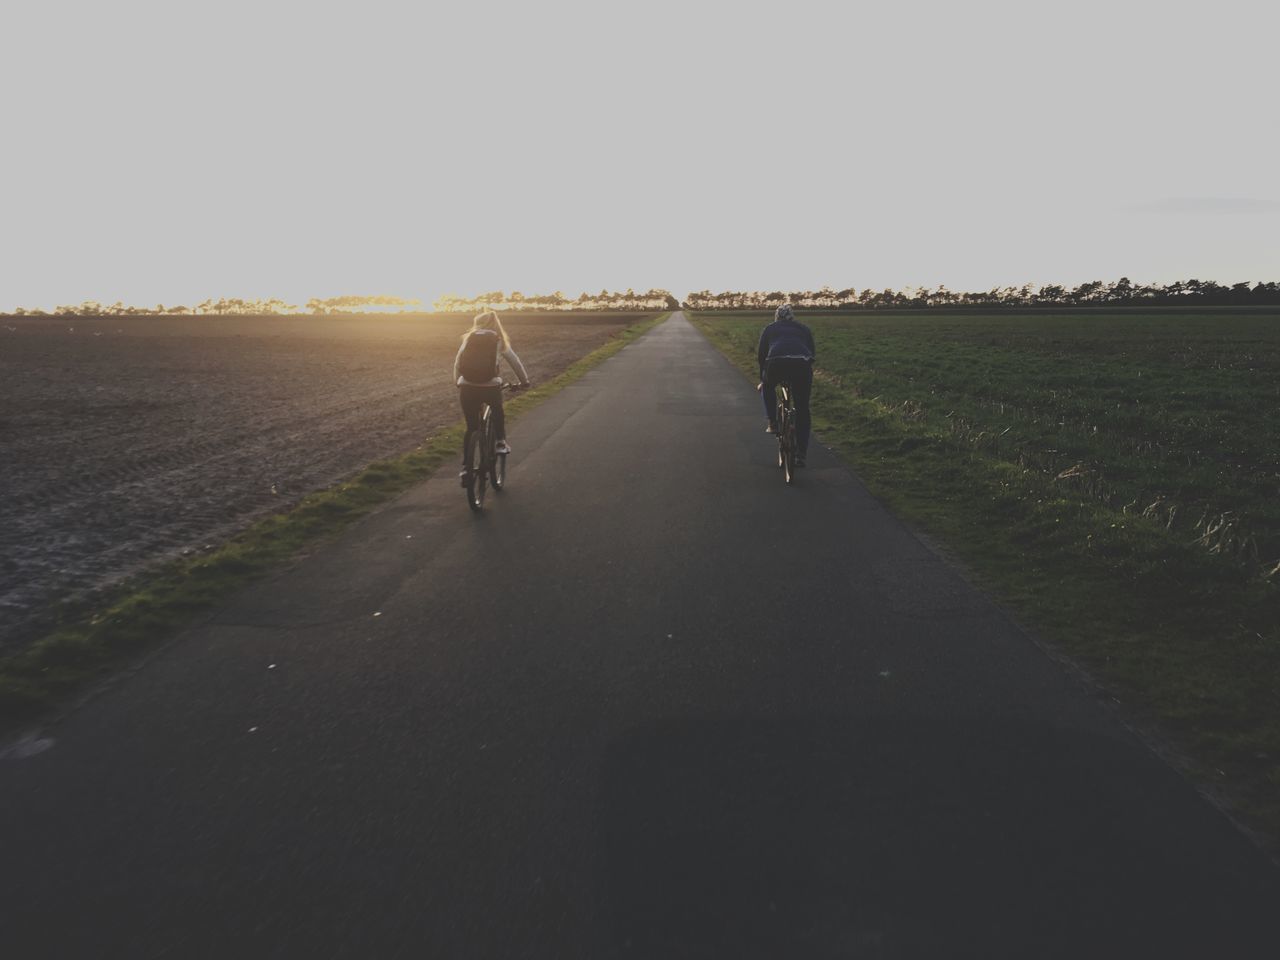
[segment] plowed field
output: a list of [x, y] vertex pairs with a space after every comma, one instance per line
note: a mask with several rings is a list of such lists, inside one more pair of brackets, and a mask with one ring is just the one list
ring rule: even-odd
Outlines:
[[[55, 602], [85, 596], [156, 561], [221, 540], [258, 517], [285, 508], [308, 492], [340, 480], [371, 461], [410, 450], [433, 431], [460, 419], [451, 372], [459, 337], [470, 321], [460, 316], [202, 317], [176, 318], [8, 318], [0, 322], [0, 652], [8, 652], [47, 627]], [[637, 318], [618, 314], [539, 314], [511, 317], [507, 329], [532, 378], [544, 382]]]

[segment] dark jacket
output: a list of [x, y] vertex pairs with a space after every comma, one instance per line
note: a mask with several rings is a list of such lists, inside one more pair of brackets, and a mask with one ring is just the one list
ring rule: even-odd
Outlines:
[[766, 326], [761, 333], [758, 344], [758, 364], [762, 371], [768, 360], [786, 358], [802, 359], [811, 362], [815, 359], [816, 352], [812, 333], [807, 326], [797, 321], [775, 320]]

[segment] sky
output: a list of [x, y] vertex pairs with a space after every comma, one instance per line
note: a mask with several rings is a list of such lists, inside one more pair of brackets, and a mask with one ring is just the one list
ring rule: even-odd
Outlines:
[[717, 0], [478, 3], [124, 0], [32, 0], [4, 5], [0, 29], [0, 309], [95, 301], [169, 305], [216, 297], [436, 296], [513, 289], [528, 293], [659, 287], [670, 291], [937, 286], [958, 290], [1129, 277], [1136, 282], [1280, 280], [1280, 57], [1280, 5], [1273, 2], [938, 2], [830, 3], [795, 0], [766, 7]]

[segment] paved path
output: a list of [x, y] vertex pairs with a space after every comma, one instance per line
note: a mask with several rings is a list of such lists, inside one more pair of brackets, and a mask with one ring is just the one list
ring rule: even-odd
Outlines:
[[1206, 802], [1127, 734], [1092, 697], [876, 503], [844, 468], [816, 449], [797, 489], [783, 488], [752, 388], [679, 315], [517, 423], [509, 491], [483, 517], [472, 517], [447, 470], [274, 581], [255, 588], [50, 732], [56, 745], [33, 758], [0, 762], [0, 937], [6, 957], [569, 957], [1235, 957], [1280, 955], [1278, 873]]

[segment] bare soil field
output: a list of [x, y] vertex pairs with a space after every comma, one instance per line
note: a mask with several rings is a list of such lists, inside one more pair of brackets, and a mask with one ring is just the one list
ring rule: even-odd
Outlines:
[[[460, 419], [452, 377], [452, 359], [470, 318], [457, 315], [409, 316], [259, 317], [7, 318], [0, 322], [0, 655], [47, 630], [59, 602], [83, 599], [154, 562], [219, 542], [263, 515], [286, 508], [309, 492], [341, 480], [372, 461], [414, 449], [429, 434]], [[513, 315], [505, 322], [533, 381], [547, 380], [639, 318], [633, 314], [554, 314]]]

